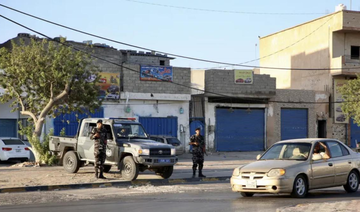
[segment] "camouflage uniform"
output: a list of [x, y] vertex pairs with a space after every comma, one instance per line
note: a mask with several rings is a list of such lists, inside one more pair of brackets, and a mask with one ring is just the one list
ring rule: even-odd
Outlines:
[[193, 177], [195, 177], [197, 166], [199, 166], [199, 177], [205, 177], [202, 173], [203, 166], [204, 160], [205, 148], [205, 144], [204, 137], [201, 135], [194, 135], [190, 137], [190, 142], [195, 142], [199, 144], [197, 145], [189, 144], [192, 145], [192, 152], [193, 168], [192, 166], [193, 172]]
[[[100, 129], [96, 128], [95, 128], [92, 130], [90, 138], [94, 140], [94, 144], [95, 168], [95, 176], [98, 177], [98, 174], [100, 170], [100, 174], [99, 177], [104, 178], [103, 176], [104, 164], [106, 157], [106, 152], [107, 136], [107, 132], [103, 125]], [[96, 132], [97, 133], [101, 136], [99, 137], [95, 137]]]

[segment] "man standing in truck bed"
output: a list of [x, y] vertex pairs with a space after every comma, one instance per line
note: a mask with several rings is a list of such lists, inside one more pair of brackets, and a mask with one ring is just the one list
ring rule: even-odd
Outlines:
[[[97, 127], [92, 130], [91, 134], [90, 139], [94, 140], [94, 144], [95, 168], [95, 176], [96, 178], [107, 179], [103, 176], [104, 164], [106, 157], [107, 134], [107, 132], [105, 128], [102, 124], [102, 120], [98, 120], [97, 123]], [[100, 171], [100, 175], [98, 175], [99, 173]]]

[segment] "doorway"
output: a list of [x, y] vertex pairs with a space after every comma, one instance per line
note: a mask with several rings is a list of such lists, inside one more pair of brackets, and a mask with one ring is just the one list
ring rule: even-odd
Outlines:
[[318, 138], [326, 138], [326, 120], [318, 120]]

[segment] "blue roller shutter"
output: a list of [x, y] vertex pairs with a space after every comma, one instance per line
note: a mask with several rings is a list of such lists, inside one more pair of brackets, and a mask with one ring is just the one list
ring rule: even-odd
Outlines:
[[103, 118], [104, 116], [104, 110], [105, 109], [101, 108], [94, 113], [90, 113], [89, 115], [85, 114], [82, 114], [73, 112], [69, 114], [64, 114], [60, 115], [53, 120], [54, 128], [54, 135], [56, 136], [60, 135], [61, 130], [65, 127], [65, 134], [68, 136], [74, 136], [77, 134], [77, 130], [79, 125], [78, 120], [82, 119], [83, 118], [88, 118], [89, 116], [93, 118]]
[[264, 109], [237, 109], [217, 108], [216, 111], [215, 142], [217, 151], [260, 151], [264, 150], [265, 126], [265, 122]]
[[142, 124], [148, 134], [153, 135], [167, 135], [175, 137], [177, 137], [178, 126], [178, 122], [177, 117], [139, 117], [139, 122]]
[[17, 119], [0, 119], [0, 137], [17, 137]]
[[356, 144], [359, 143], [360, 143], [360, 127], [355, 123], [354, 122], [352, 118], [351, 120], [350, 128], [351, 142], [351, 148], [356, 148]]
[[293, 139], [298, 138], [307, 138], [308, 136], [308, 110], [306, 109], [283, 109], [285, 108], [281, 109], [281, 140]]

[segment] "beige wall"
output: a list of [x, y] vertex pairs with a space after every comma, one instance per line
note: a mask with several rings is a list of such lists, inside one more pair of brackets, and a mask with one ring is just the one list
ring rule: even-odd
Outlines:
[[[264, 57], [260, 62], [260, 66], [273, 67], [293, 68], [312, 69], [318, 67], [324, 69], [331, 67], [332, 49], [332, 35], [334, 30], [338, 30], [342, 22], [342, 12], [337, 12], [303, 24], [273, 34], [260, 39], [260, 58]], [[273, 77], [277, 77], [277, 88], [284, 89], [295, 89], [318, 90], [323, 91], [329, 89], [330, 81], [328, 77], [331, 72], [327, 70], [321, 71], [285, 70], [262, 69], [259, 71], [263, 74], [269, 74]], [[340, 41], [338, 44], [341, 45]]]
[[[191, 86], [201, 90], [204, 90], [205, 88], [205, 70], [191, 70]], [[191, 94], [203, 94], [204, 92], [197, 90], [192, 89]]]

